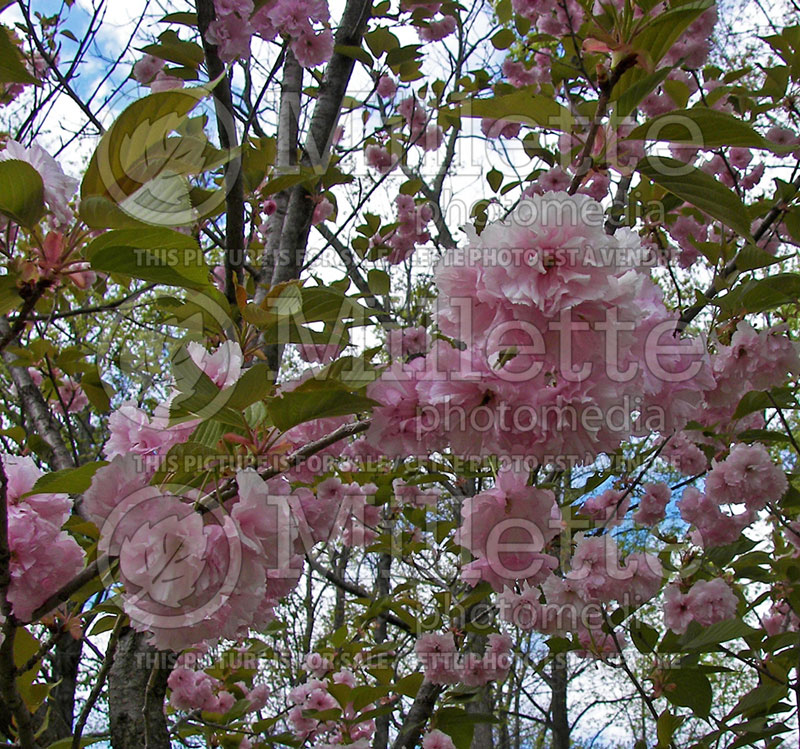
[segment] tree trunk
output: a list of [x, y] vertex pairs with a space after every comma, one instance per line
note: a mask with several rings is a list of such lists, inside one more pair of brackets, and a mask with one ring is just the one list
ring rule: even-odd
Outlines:
[[[382, 553], [378, 558], [377, 579], [377, 590], [379, 598], [387, 597], [391, 594], [390, 577], [392, 558], [391, 553]], [[378, 716], [375, 720], [376, 730], [373, 742], [373, 749], [387, 749], [389, 738], [390, 714]], [[380, 644], [387, 639], [387, 622], [385, 618], [379, 616], [375, 634], [375, 641]]]
[[391, 749], [416, 749], [419, 745], [419, 739], [422, 732], [435, 707], [437, 699], [443, 690], [441, 686], [424, 681], [417, 694], [414, 702], [393, 744]]
[[570, 731], [567, 708], [567, 689], [568, 679], [566, 658], [562, 654], [558, 654], [553, 661], [551, 671], [551, 683], [552, 695], [550, 708], [553, 738], [552, 743], [552, 749], [569, 749], [570, 743]]
[[125, 628], [120, 636], [115, 658], [109, 674], [109, 714], [112, 749], [170, 749], [170, 742], [163, 708], [166, 694], [167, 682], [174, 658], [173, 654], [156, 650], [145, 642], [149, 634], [136, 632], [130, 628]]

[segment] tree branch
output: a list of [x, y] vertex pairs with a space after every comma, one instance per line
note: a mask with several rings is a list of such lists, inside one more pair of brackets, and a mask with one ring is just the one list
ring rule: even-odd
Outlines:
[[[235, 286], [243, 281], [244, 247], [244, 188], [241, 152], [232, 156], [224, 166], [224, 174], [226, 195], [225, 258], [225, 294], [232, 306], [236, 304]], [[224, 65], [218, 54], [217, 47], [209, 42], [207, 38], [209, 24], [216, 18], [213, 0], [196, 0], [198, 24], [210, 80], [219, 79], [213, 91], [219, 139], [222, 148], [233, 154], [238, 148], [235, 117], [230, 86]]]

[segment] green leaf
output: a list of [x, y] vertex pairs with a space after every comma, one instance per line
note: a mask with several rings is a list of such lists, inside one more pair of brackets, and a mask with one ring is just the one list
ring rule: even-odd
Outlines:
[[175, 31], [166, 29], [159, 37], [159, 43], [143, 46], [142, 51], [160, 59], [191, 68], [196, 68], [203, 63], [205, 58], [203, 50], [198, 44], [180, 39]]
[[370, 68], [373, 66], [373, 59], [367, 51], [360, 47], [352, 45], [337, 45], [333, 48], [335, 53], [357, 60]]
[[116, 203], [121, 203], [140, 188], [149, 179], [141, 179], [140, 166], [153, 151], [163, 156], [165, 150], [164, 145], [170, 133], [177, 130], [191, 110], [210, 93], [210, 87], [195, 87], [158, 92], [137, 100], [125, 109], [103, 136], [91, 159], [81, 185], [81, 199], [94, 195], [104, 196]]
[[368, 284], [370, 291], [374, 294], [379, 296], [389, 294], [391, 287], [391, 282], [389, 274], [387, 272], [380, 269], [370, 269], [368, 273]]
[[792, 256], [776, 257], [762, 248], [752, 244], [747, 244], [736, 255], [735, 262], [737, 270], [741, 272], [766, 267], [783, 262]]
[[627, 117], [639, 104], [644, 98], [666, 79], [672, 68], [666, 67], [638, 80], [625, 88], [621, 88], [625, 85], [626, 76], [634, 77], [634, 73], [641, 75], [639, 68], [627, 72], [618, 85], [621, 91], [614, 108], [616, 116], [620, 119]]
[[672, 738], [676, 730], [684, 722], [685, 718], [681, 716], [673, 714], [668, 710], [665, 710], [659, 717], [657, 721], [657, 734], [658, 742], [657, 749], [669, 749], [672, 745]]
[[506, 28], [499, 31], [491, 37], [491, 42], [495, 49], [504, 50], [511, 46], [517, 37], [511, 29]]
[[39, 81], [29, 73], [23, 62], [20, 50], [12, 41], [9, 29], [0, 24], [0, 83], [16, 83], [42, 85]]
[[766, 149], [784, 153], [793, 150], [797, 146], [779, 146], [766, 140], [749, 125], [738, 118], [724, 112], [704, 107], [695, 107], [689, 109], [679, 110], [660, 115], [634, 129], [628, 137], [633, 140], [641, 140], [683, 143], [688, 143], [704, 149], [726, 146]]
[[349, 392], [328, 382], [304, 389], [299, 388], [271, 400], [268, 404], [268, 411], [276, 427], [283, 431], [302, 423], [321, 418], [347, 415], [370, 410], [378, 404], [370, 398]]
[[651, 626], [643, 622], [634, 619], [631, 623], [630, 628], [631, 639], [634, 645], [640, 653], [646, 654], [654, 652], [659, 638], [658, 631]]
[[701, 633], [684, 644], [685, 650], [704, 650], [721, 643], [734, 639], [748, 637], [759, 632], [748, 625], [740, 619], [735, 618], [716, 623], [703, 629]]
[[788, 692], [788, 688], [779, 684], [769, 683], [765, 683], [749, 691], [742, 697], [734, 708], [725, 718], [728, 719], [740, 714], [752, 715], [765, 713], [776, 703], [785, 697]]
[[631, 46], [646, 55], [654, 64], [658, 63], [688, 27], [695, 20], [706, 10], [714, 5], [713, 0], [696, 0], [657, 14], [644, 30], [633, 39]]
[[797, 402], [792, 393], [788, 388], [776, 388], [768, 394], [766, 391], [752, 391], [745, 394], [740, 400], [733, 417], [735, 419], [739, 419], [747, 415], [756, 411], [772, 408], [776, 405], [783, 409], [795, 409], [799, 407]]
[[32, 488], [25, 496], [31, 496], [44, 493], [58, 493], [81, 494], [88, 489], [95, 473], [102, 467], [109, 464], [105, 461], [91, 462], [76, 468], [63, 469], [55, 472], [46, 473], [38, 479]]
[[37, 170], [28, 163], [13, 159], [0, 162], [0, 182], [3, 186], [0, 192], [0, 213], [26, 228], [30, 228], [37, 224], [45, 210], [42, 178]]
[[0, 315], [4, 315], [19, 306], [22, 300], [19, 294], [19, 290], [16, 284], [16, 278], [12, 275], [7, 274], [0, 277]]
[[489, 171], [486, 178], [491, 188], [496, 193], [503, 182], [504, 176], [499, 170], [493, 168], [493, 169]]
[[177, 287], [200, 289], [209, 286], [209, 270], [200, 247], [195, 239], [182, 233], [161, 227], [139, 229], [122, 229], [110, 231], [93, 240], [87, 248], [87, 256], [94, 269], [110, 273], [119, 273], [141, 279]]
[[698, 717], [707, 718], [710, 712], [713, 697], [711, 685], [707, 676], [700, 669], [683, 668], [666, 670], [663, 677], [666, 684], [664, 695], [671, 704], [690, 708]]
[[658, 185], [717, 219], [744, 237], [750, 239], [750, 222], [746, 208], [738, 196], [711, 176], [694, 167], [672, 158], [647, 156], [637, 164], [637, 171]]
[[411, 698], [415, 698], [424, 680], [424, 674], [417, 672], [402, 678], [395, 683], [393, 689], [395, 692]]
[[561, 131], [569, 131], [572, 125], [572, 116], [568, 110], [556, 102], [553, 98], [539, 94], [533, 94], [526, 90], [522, 89], [513, 93], [482, 99], [472, 99], [463, 103], [461, 114], [468, 117], [486, 117], [530, 124], [534, 123], [549, 129]]
[[83, 373], [80, 383], [82, 389], [93, 407], [100, 413], [106, 413], [110, 411], [110, 400], [109, 393], [113, 393], [112, 387], [101, 378], [100, 374], [95, 365], [89, 365], [92, 367]]
[[369, 48], [372, 52], [375, 58], [380, 58], [383, 54], [399, 47], [400, 43], [397, 37], [385, 27], [377, 27], [366, 34], [364, 38]]
[[233, 387], [227, 390], [231, 391], [227, 402], [227, 406], [237, 411], [242, 411], [253, 403], [266, 397], [273, 387], [268, 364], [259, 363], [249, 367], [244, 372]]
[[761, 279], [751, 279], [735, 287], [725, 295], [712, 300], [712, 303], [718, 305], [727, 315], [732, 316], [741, 312], [756, 314], [782, 305], [796, 303], [800, 297], [800, 274], [788, 273], [771, 275]]
[[[48, 749], [72, 749], [74, 738], [72, 737], [68, 737], [49, 744]], [[102, 742], [107, 741], [107, 738], [103, 736], [97, 737], [81, 737], [79, 744], [80, 749]]]
[[92, 195], [80, 200], [79, 215], [86, 225], [91, 228], [102, 229], [113, 229], [132, 228], [146, 226], [143, 222], [130, 215], [116, 204], [106, 197], [97, 195]]

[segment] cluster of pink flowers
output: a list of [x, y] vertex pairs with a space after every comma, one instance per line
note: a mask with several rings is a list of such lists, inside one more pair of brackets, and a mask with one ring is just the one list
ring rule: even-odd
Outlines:
[[[267, 41], [273, 40], [279, 35], [289, 38], [291, 42], [291, 49], [301, 66], [309, 68], [317, 66], [329, 60], [333, 52], [334, 41], [332, 32], [329, 26], [330, 16], [327, 0], [269, 0], [254, 13], [253, 0], [215, 0], [216, 17], [209, 27], [209, 40], [218, 47], [221, 60], [228, 62], [249, 56], [251, 37], [255, 34]], [[322, 24], [322, 28], [316, 28], [314, 24]]]
[[422, 507], [435, 506], [440, 496], [440, 489], [433, 487], [424, 490], [421, 485], [407, 483], [403, 479], [397, 478], [392, 483], [396, 498], [401, 505], [416, 507]]
[[546, 544], [558, 535], [561, 529], [561, 514], [552, 491], [527, 486], [527, 474], [521, 472], [501, 471], [498, 475], [495, 487], [464, 500], [461, 511], [462, 523], [454, 541], [470, 551], [476, 560], [462, 567], [461, 578], [474, 586], [483, 579], [499, 592], [516, 581], [524, 581], [532, 585], [542, 582], [557, 566], [558, 560], [544, 551]]
[[715, 385], [707, 391], [705, 397], [707, 407], [704, 411], [704, 424], [725, 424], [730, 421], [741, 398], [748, 392], [766, 390], [784, 383], [788, 376], [800, 373], [799, 345], [787, 337], [783, 328], [775, 328], [756, 331], [748, 322], [740, 321], [728, 346], [719, 343], [717, 353], [712, 360]]
[[660, 483], [652, 484], [645, 486], [645, 491], [639, 502], [638, 508], [633, 516], [634, 521], [639, 525], [652, 527], [658, 524], [665, 516], [666, 508], [671, 498], [672, 493], [670, 487], [661, 481]]
[[226, 688], [222, 681], [201, 670], [196, 670], [187, 666], [182, 655], [168, 678], [168, 685], [171, 691], [170, 698], [170, 705], [177, 710], [186, 711], [198, 709], [209, 712], [221, 714], [227, 713], [236, 704], [237, 696], [246, 701], [245, 712], [255, 712], [265, 707], [270, 691], [266, 684], [260, 684], [249, 687], [245, 682], [239, 681], [234, 686], [236, 693]]
[[608, 489], [597, 495], [586, 499], [581, 508], [581, 512], [596, 521], [599, 525], [610, 528], [621, 524], [630, 505], [630, 497], [626, 492], [613, 489]]
[[44, 493], [25, 497], [42, 474], [30, 456], [19, 457], [2, 454], [0, 460], [7, 479], [8, 542], [10, 553], [10, 584], [7, 595], [14, 616], [23, 621], [29, 620], [36, 608], [42, 604], [68, 580], [83, 568], [84, 555], [80, 546], [62, 527], [71, 514], [72, 502], [68, 495]]
[[774, 463], [763, 445], [757, 443], [752, 445], [738, 444], [733, 447], [725, 460], [719, 463], [715, 461], [705, 481], [706, 493], [718, 504], [744, 504], [747, 510], [756, 511], [764, 508], [768, 503], [778, 501], [788, 489], [788, 483], [785, 473]]
[[424, 22], [418, 26], [418, 33], [421, 40], [427, 42], [434, 42], [439, 41], [451, 35], [457, 29], [457, 22], [455, 17], [446, 15], [439, 20], [432, 20]]
[[666, 587], [664, 599], [664, 619], [666, 626], [677, 634], [684, 634], [692, 620], [705, 627], [732, 618], [736, 615], [738, 599], [727, 583], [719, 577], [709, 581], [699, 580], [685, 593], [681, 592], [680, 585], [673, 583]]
[[433, 217], [433, 211], [428, 202], [418, 206], [411, 196], [400, 194], [394, 199], [397, 211], [397, 227], [387, 235], [378, 239], [392, 249], [385, 259], [392, 264], [399, 264], [412, 255], [418, 244], [423, 244], [430, 240], [430, 235], [425, 228]]
[[331, 477], [322, 481], [312, 490], [306, 487], [300, 487], [296, 489], [291, 500], [295, 514], [299, 521], [301, 537], [310, 539], [311, 543], [332, 541], [340, 537], [346, 546], [367, 546], [375, 540], [377, 527], [379, 522], [379, 509], [368, 501], [378, 490], [374, 484], [361, 485], [355, 482], [345, 485], [338, 477]]
[[183, 667], [177, 667], [169, 674], [168, 685], [171, 691], [170, 703], [175, 709], [187, 711], [195, 709], [199, 709], [209, 712], [224, 714], [232, 708], [235, 702], [235, 696], [230, 692], [220, 688], [222, 684], [219, 680], [202, 671], [196, 671]]
[[500, 120], [484, 117], [481, 121], [481, 130], [484, 135], [489, 138], [504, 138], [508, 139], [515, 138], [519, 135], [521, 128], [521, 123], [500, 119]]
[[150, 631], [155, 645], [179, 651], [194, 643], [219, 637], [235, 639], [252, 627], [264, 626], [271, 620], [276, 602], [295, 587], [303, 568], [299, 532], [290, 507], [288, 482], [279, 477], [266, 484], [252, 469], [237, 473], [238, 495], [223, 512], [198, 513], [193, 505], [199, 497], [195, 491], [182, 496], [149, 484], [151, 473], [142, 470], [135, 455], [124, 455], [98, 470], [84, 496], [82, 512], [101, 529], [100, 551], [120, 561], [120, 577], [124, 585], [123, 605], [135, 628]]
[[423, 668], [426, 680], [432, 683], [444, 685], [460, 683], [470, 686], [480, 686], [492, 681], [503, 681], [510, 671], [512, 640], [507, 634], [492, 634], [487, 637], [487, 645], [483, 654], [471, 652], [459, 653], [452, 633], [440, 634], [431, 633], [420, 637], [415, 646], [415, 652]]
[[390, 358], [395, 359], [426, 353], [429, 349], [431, 344], [431, 339], [425, 327], [421, 326], [394, 329], [389, 331], [387, 337], [387, 347]]
[[[732, 543], [756, 519], [757, 513], [769, 503], [778, 501], [788, 488], [788, 482], [784, 473], [772, 460], [762, 444], [747, 445], [737, 444], [731, 450], [727, 458], [721, 462], [714, 461], [705, 483], [705, 494], [694, 487], [688, 487], [684, 492], [678, 506], [683, 519], [695, 527], [692, 537], [697, 544], [705, 548]], [[740, 512], [723, 511], [723, 506], [744, 505]]]
[[382, 75], [378, 80], [376, 88], [377, 93], [381, 98], [388, 99], [392, 98], [395, 94], [397, 90], [397, 83], [388, 75]]
[[512, 6], [515, 12], [521, 16], [530, 20], [541, 33], [556, 37], [575, 32], [580, 28], [584, 18], [584, 10], [580, 3], [575, 0], [568, 0], [564, 3], [560, 3], [553, 0], [512, 0]]
[[125, 402], [109, 416], [109, 438], [104, 448], [104, 454], [109, 459], [130, 454], [145, 456], [164, 456], [172, 446], [186, 441], [196, 426], [194, 422], [175, 425], [170, 425], [168, 415], [162, 412], [166, 409], [157, 409], [155, 416], [151, 417], [133, 402]]
[[616, 652], [618, 643], [624, 642], [621, 633], [611, 634], [603, 630], [603, 606], [616, 599], [621, 606], [639, 606], [653, 598], [659, 591], [664, 576], [658, 557], [642, 552], [631, 553], [621, 562], [618, 548], [612, 536], [587, 536], [580, 534], [570, 562], [570, 569], [562, 575], [548, 574], [536, 585], [524, 585], [518, 594], [510, 588], [505, 589], [498, 601], [501, 618], [524, 630], [535, 630], [548, 635], [565, 635], [570, 632], [576, 633], [585, 652], [599, 655]]
[[762, 623], [764, 628], [768, 635], [773, 636], [786, 631], [800, 631], [800, 619], [786, 600], [781, 600], [772, 605], [767, 615], [763, 618]]
[[[449, 446], [460, 456], [496, 454], [533, 456], [544, 461], [547, 455], [587, 456], [613, 450], [632, 435], [679, 429], [695, 416], [702, 397], [698, 391], [713, 385], [703, 341], [687, 338], [677, 342], [673, 337], [675, 318], [664, 305], [660, 291], [641, 270], [642, 248], [638, 235], [622, 228], [611, 238], [603, 231], [603, 207], [587, 196], [555, 192], [524, 199], [508, 219], [488, 225], [480, 236], [470, 231], [468, 247], [448, 251], [434, 273], [439, 293], [436, 317], [441, 333], [467, 345], [460, 349], [438, 339], [427, 356], [391, 366], [368, 389], [368, 395], [382, 405], [375, 408], [368, 438], [390, 454], [404, 455]], [[622, 407], [622, 417], [614, 421], [606, 416]], [[647, 414], [653, 414], [652, 424], [645, 425]]]
[[393, 170], [399, 161], [392, 155], [386, 147], [373, 144], [369, 144], [365, 150], [365, 156], [367, 165], [374, 169], [379, 173], [383, 175], [387, 174]]
[[537, 86], [548, 81], [550, 75], [551, 57], [548, 52], [537, 50], [532, 54], [530, 67], [516, 59], [509, 57], [503, 62], [502, 69], [504, 79], [513, 86], [519, 88], [531, 86]]
[[170, 75], [164, 71], [165, 61], [150, 54], [145, 54], [142, 58], [135, 63], [132, 70], [132, 77], [143, 85], [149, 86], [154, 93], [180, 88], [184, 87], [184, 81], [179, 77]]
[[225, 341], [219, 345], [213, 353], [208, 352], [204, 346], [196, 342], [189, 342], [186, 348], [190, 357], [197, 367], [218, 387], [224, 389], [231, 386], [238, 380], [242, 373], [243, 355], [241, 348], [237, 342], [231, 341]]
[[[343, 669], [330, 674], [327, 679], [323, 678], [329, 670], [327, 659], [321, 659], [325, 663], [324, 672], [320, 670], [318, 678], [313, 678], [291, 690], [289, 697], [293, 705], [288, 714], [295, 736], [302, 740], [316, 740], [315, 747], [338, 747], [345, 744], [349, 747], [363, 747], [369, 749], [370, 741], [375, 731], [375, 721], [367, 717], [359, 718], [375, 709], [375, 704], [369, 704], [356, 710], [352, 702], [345, 703], [343, 708], [337, 699], [329, 692], [329, 686], [342, 685], [352, 689], [356, 688], [356, 678], [352, 671]], [[339, 719], [320, 721], [312, 713], [329, 711], [335, 709], [342, 710]]]
[[435, 0], [431, 2], [409, 2], [401, 1], [401, 9], [413, 13], [413, 17], [420, 39], [426, 42], [434, 42], [442, 40], [454, 32], [457, 26], [457, 20], [454, 16], [443, 14], [441, 18], [435, 18], [436, 14], [442, 9], [442, 3]]
[[298, 344], [297, 347], [300, 358], [307, 363], [314, 363], [327, 364], [340, 356], [345, 347], [337, 344], [315, 344]]
[[708, 461], [705, 454], [700, 447], [691, 440], [688, 432], [682, 431], [671, 437], [662, 451], [661, 456], [665, 459], [684, 475], [689, 476], [698, 476], [707, 469]]
[[[88, 399], [79, 382], [61, 372], [58, 368], [52, 366], [51, 373], [56, 382], [52, 390], [45, 390], [45, 394], [48, 399], [54, 401], [54, 407], [57, 412], [63, 415], [67, 413], [77, 413], [83, 410], [89, 403]], [[43, 384], [44, 378], [41, 372], [35, 368], [29, 366], [28, 371], [34, 384], [39, 388]]]
[[52, 216], [52, 223], [57, 228], [68, 226], [74, 220], [74, 214], [69, 204], [78, 186], [78, 180], [66, 175], [60, 165], [46, 150], [36, 143], [32, 143], [29, 148], [12, 139], [8, 139], [4, 150], [0, 151], [0, 161], [14, 160], [23, 161], [33, 167], [41, 176], [44, 188], [44, 201]]
[[425, 734], [422, 740], [422, 749], [456, 749], [456, 747], [452, 740], [448, 735], [437, 729], [434, 729]]
[[718, 19], [717, 7], [712, 6], [696, 19], [676, 42], [672, 45], [660, 64], [670, 66], [681, 65], [687, 68], [694, 69], [702, 67], [708, 56], [711, 46], [712, 35]]

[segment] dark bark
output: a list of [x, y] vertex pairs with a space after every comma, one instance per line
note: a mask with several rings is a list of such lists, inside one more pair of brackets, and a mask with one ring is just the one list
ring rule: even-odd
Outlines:
[[[237, 154], [224, 165], [224, 176], [226, 196], [225, 231], [225, 295], [232, 305], [236, 304], [235, 283], [242, 283], [244, 260], [244, 187], [241, 156]], [[198, 24], [205, 55], [207, 71], [211, 80], [219, 79], [213, 91], [219, 141], [223, 150], [234, 152], [238, 145], [238, 139], [230, 86], [225, 67], [218, 54], [216, 46], [207, 40], [208, 25], [216, 18], [213, 0], [196, 0]]]
[[552, 662], [550, 683], [552, 694], [550, 708], [552, 735], [551, 749], [569, 749], [570, 743], [570, 731], [567, 707], [567, 694], [568, 676], [566, 658], [556, 656]]
[[146, 643], [148, 634], [136, 632], [130, 628], [125, 628], [120, 635], [114, 660], [109, 675], [109, 715], [112, 749], [169, 749], [170, 745], [166, 719], [163, 711], [168, 679], [173, 659], [171, 653], [158, 651]]
[[420, 737], [435, 707], [438, 698], [444, 688], [426, 681], [422, 684], [391, 749], [415, 749], [419, 744]]
[[[355, 63], [354, 57], [335, 52], [325, 70], [304, 148], [301, 166], [322, 171], [327, 167], [333, 133], [339, 118], [342, 103]], [[303, 263], [314, 207], [312, 197], [307, 188], [298, 184], [291, 190], [280, 240], [279, 253], [272, 277], [272, 285], [297, 278]], [[371, 0], [348, 0], [335, 39], [335, 45], [360, 47], [372, 6]]]

